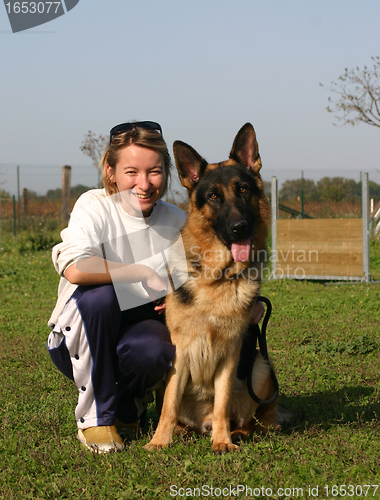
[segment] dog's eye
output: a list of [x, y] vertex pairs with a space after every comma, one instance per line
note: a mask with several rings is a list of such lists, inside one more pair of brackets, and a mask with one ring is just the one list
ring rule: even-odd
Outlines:
[[240, 187], [240, 192], [243, 194], [247, 193], [248, 190], [247, 187], [243, 186]]
[[218, 198], [217, 195], [218, 194], [212, 193], [209, 195], [209, 199], [214, 201]]

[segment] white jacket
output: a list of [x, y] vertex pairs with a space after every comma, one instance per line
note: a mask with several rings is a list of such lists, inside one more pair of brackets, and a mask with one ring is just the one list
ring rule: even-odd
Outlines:
[[[146, 264], [153, 268], [163, 279], [167, 279], [167, 251], [174, 248], [171, 242], [176, 241], [175, 246], [176, 254], [184, 252], [181, 238], [177, 237], [186, 220], [186, 213], [174, 205], [160, 200], [155, 205], [149, 218], [131, 216], [121, 208], [119, 195], [108, 196], [104, 189], [94, 189], [85, 193], [77, 200], [70, 217], [69, 225], [61, 233], [62, 242], [54, 247], [52, 251], [52, 258], [55, 269], [61, 276], [58, 288], [58, 297], [56, 305], [48, 322], [49, 327], [53, 328], [67, 301], [71, 297], [77, 286], [70, 283], [64, 277], [65, 270], [71, 265], [84, 259], [94, 256], [98, 256], [114, 262]], [[129, 283], [126, 290], [125, 285], [114, 283], [115, 288], [122, 311], [150, 300], [148, 295], [141, 283]], [[175, 289], [183, 283], [184, 278], [179, 282], [175, 283]]]

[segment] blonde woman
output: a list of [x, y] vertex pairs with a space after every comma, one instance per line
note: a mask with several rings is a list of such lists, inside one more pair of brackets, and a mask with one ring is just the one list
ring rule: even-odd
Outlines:
[[123, 450], [123, 442], [119, 434], [120, 428], [144, 418], [147, 402], [152, 400], [151, 389], [163, 379], [176, 354], [162, 315], [165, 306], [157, 301], [171, 287], [167, 279], [166, 242], [175, 240], [186, 219], [186, 214], [174, 205], [161, 201], [167, 189], [170, 173], [171, 161], [160, 125], [155, 121], [123, 123], [111, 129], [109, 145], [102, 159], [104, 189], [90, 190], [79, 198], [73, 209], [68, 227], [61, 232], [62, 242], [53, 249], [53, 263], [61, 277], [57, 304], [49, 321], [52, 330], [48, 340], [48, 349], [53, 361], [60, 371], [75, 382], [80, 392], [75, 412], [79, 438], [84, 446], [99, 453]]

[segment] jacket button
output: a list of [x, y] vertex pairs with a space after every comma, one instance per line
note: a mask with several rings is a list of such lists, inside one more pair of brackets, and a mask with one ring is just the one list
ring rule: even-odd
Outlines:
[[77, 354], [74, 356], [76, 360], [79, 360], [79, 355]]
[[85, 422], [85, 420], [82, 416], [82, 418], [80, 418], [80, 422], [83, 423]]
[[86, 391], [86, 387], [82, 386], [81, 389], [82, 391]]
[[69, 327], [68, 325], [65, 329], [66, 331], [70, 331], [71, 329], [70, 325]]

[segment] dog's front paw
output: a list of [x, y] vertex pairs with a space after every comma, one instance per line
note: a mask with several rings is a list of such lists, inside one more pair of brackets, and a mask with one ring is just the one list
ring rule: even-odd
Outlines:
[[228, 443], [213, 443], [212, 446], [212, 450], [215, 455], [219, 455], [224, 454], [229, 452], [240, 451], [240, 447], [230, 442], [226, 442]]
[[148, 451], [161, 450], [171, 445], [171, 443], [162, 443], [152, 440], [143, 447]]

